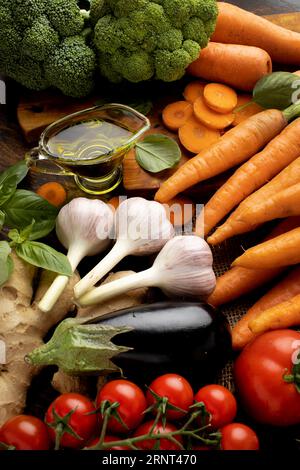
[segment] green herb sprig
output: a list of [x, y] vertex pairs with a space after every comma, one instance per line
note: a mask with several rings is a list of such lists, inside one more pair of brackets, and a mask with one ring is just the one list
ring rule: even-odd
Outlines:
[[9, 278], [13, 270], [13, 260], [11, 254], [13, 249], [19, 257], [30, 264], [57, 273], [68, 276], [72, 276], [72, 270], [69, 262], [66, 256], [43, 243], [35, 241], [46, 236], [54, 229], [56, 218], [58, 214], [58, 209], [50, 204], [34, 192], [21, 189], [17, 189], [18, 184], [24, 179], [28, 172], [28, 167], [25, 161], [21, 161], [15, 165], [10, 167], [0, 174], [0, 227], [3, 236], [7, 239], [0, 241], [0, 286], [4, 284]]

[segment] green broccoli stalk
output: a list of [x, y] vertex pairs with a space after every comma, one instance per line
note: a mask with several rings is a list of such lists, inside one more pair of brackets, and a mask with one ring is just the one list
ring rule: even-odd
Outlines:
[[95, 54], [89, 45], [89, 41], [85, 29], [87, 13], [81, 11], [76, 0], [1, 0], [0, 7], [0, 72], [32, 90], [41, 90], [51, 87], [57, 88], [68, 96], [79, 97], [88, 95], [94, 87], [94, 79], [96, 68], [96, 59]]
[[182, 78], [188, 65], [197, 59], [202, 48], [206, 47], [215, 28], [218, 11], [216, 0], [91, 0], [91, 20], [94, 25], [94, 44], [98, 53], [100, 72], [111, 81], [117, 83], [125, 79], [132, 82], [138, 82], [154, 78], [169, 82]]

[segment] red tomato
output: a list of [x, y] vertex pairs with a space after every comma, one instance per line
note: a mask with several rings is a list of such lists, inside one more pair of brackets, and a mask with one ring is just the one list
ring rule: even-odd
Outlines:
[[127, 427], [125, 427], [122, 423], [118, 422], [116, 418], [112, 416], [109, 420], [108, 425], [109, 430], [115, 433], [127, 433], [137, 428], [144, 418], [143, 413], [146, 409], [147, 403], [143, 391], [135, 384], [129, 381], [120, 379], [109, 382], [99, 391], [97, 398], [97, 408], [100, 408], [102, 402], [106, 400], [112, 404], [116, 402], [120, 404], [116, 410]]
[[[193, 404], [193, 391], [191, 386], [186, 379], [176, 374], [166, 374], [159, 377], [152, 382], [146, 395], [148, 406], [152, 406], [157, 401], [151, 392], [152, 391], [161, 398], [167, 398], [169, 404], [173, 405], [187, 412], [189, 411], [189, 407]], [[187, 415], [186, 413], [170, 409], [167, 408], [166, 415], [169, 420], [177, 420]], [[157, 409], [154, 409], [156, 414]]]
[[259, 450], [259, 441], [257, 436], [255, 432], [249, 427], [243, 424], [239, 423], [231, 423], [222, 428], [221, 431], [222, 436], [221, 439], [221, 449], [224, 450], [238, 451], [245, 450]]
[[7, 445], [15, 447], [18, 450], [49, 450], [50, 446], [50, 440], [47, 427], [42, 421], [35, 417], [23, 415], [19, 415], [8, 420], [2, 427], [0, 441]]
[[[99, 424], [95, 407], [91, 401], [86, 397], [76, 393], [66, 393], [55, 399], [46, 412], [45, 420], [47, 424], [54, 423], [56, 418], [53, 414], [53, 409], [60, 418], [65, 418], [70, 412], [74, 411], [68, 420], [68, 426], [81, 438], [79, 439], [65, 431], [61, 439], [61, 447], [65, 447], [77, 449], [83, 448], [97, 432]], [[52, 427], [49, 426], [49, 431], [52, 441], [55, 442], [56, 434], [56, 430]]]
[[[105, 443], [110, 442], [115, 442], [120, 440], [120, 438], [118, 437], [113, 436], [109, 435], [106, 435], [104, 439], [104, 441]], [[124, 446], [114, 446], [112, 447], [104, 450], [131, 450], [130, 447]], [[99, 438], [97, 437], [92, 440], [87, 447], [89, 448], [97, 445], [99, 441]]]
[[222, 386], [213, 384], [215, 385], [208, 385], [200, 389], [195, 396], [195, 402], [203, 402], [207, 411], [210, 413], [210, 424], [214, 429], [218, 429], [232, 422], [236, 416], [237, 410], [237, 403], [235, 398], [229, 390]]
[[[155, 420], [151, 420], [144, 423], [135, 431], [134, 437], [138, 437], [144, 435], [149, 434]], [[162, 423], [158, 423], [155, 427], [153, 433], [158, 434], [173, 432], [177, 431], [177, 428], [172, 424], [167, 423], [165, 427], [163, 427]], [[169, 440], [165, 438], [161, 438], [160, 443], [159, 450], [180, 450], [180, 446]], [[156, 439], [146, 439], [134, 444], [140, 449], [143, 450], [151, 450], [155, 448], [156, 443]], [[180, 435], [178, 435], [174, 438], [182, 445], [182, 439]]]
[[234, 367], [236, 387], [241, 399], [241, 401], [249, 415], [259, 422], [277, 426], [288, 426], [300, 423], [300, 393], [298, 392], [294, 383], [287, 383], [284, 379], [284, 375], [293, 373], [293, 361], [295, 362], [300, 345], [300, 333], [292, 330], [279, 330], [269, 332], [260, 336], [247, 346], [242, 352], [236, 361]]

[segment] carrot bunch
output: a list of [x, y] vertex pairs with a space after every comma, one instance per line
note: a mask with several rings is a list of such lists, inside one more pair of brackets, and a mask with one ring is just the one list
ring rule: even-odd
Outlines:
[[[261, 108], [255, 104], [251, 104], [251, 96], [247, 95], [242, 95], [238, 96], [235, 90], [225, 85], [216, 83], [206, 84], [200, 81], [194, 81], [187, 85], [183, 93], [185, 100], [174, 102], [165, 107], [162, 114], [163, 123], [170, 131], [177, 132], [181, 143], [189, 152], [197, 154], [209, 147], [218, 141], [223, 133], [231, 126], [237, 125], [251, 116], [261, 111]], [[246, 108], [243, 106], [249, 104]]]

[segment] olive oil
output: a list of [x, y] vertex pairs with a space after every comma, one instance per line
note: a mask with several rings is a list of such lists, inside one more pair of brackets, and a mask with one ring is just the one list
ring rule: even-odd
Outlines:
[[[128, 129], [107, 120], [94, 119], [75, 123], [74, 125], [65, 128], [55, 135], [50, 137], [47, 143], [48, 151], [57, 158], [58, 158], [61, 166], [65, 168], [68, 172], [73, 172], [82, 177], [93, 178], [100, 178], [111, 173], [121, 164], [125, 154], [128, 150], [128, 142], [135, 133]], [[115, 153], [116, 147], [119, 151]]]

